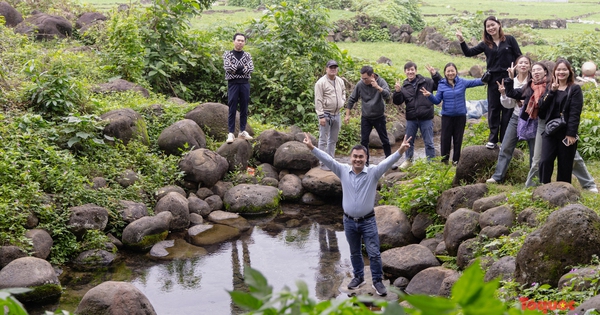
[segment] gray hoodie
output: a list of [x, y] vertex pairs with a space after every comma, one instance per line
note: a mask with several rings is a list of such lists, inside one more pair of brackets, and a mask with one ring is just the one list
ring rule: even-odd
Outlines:
[[370, 85], [366, 85], [361, 79], [357, 84], [348, 100], [347, 107], [348, 109], [352, 109], [354, 105], [358, 100], [360, 98], [362, 102], [362, 111], [361, 113], [362, 117], [374, 119], [385, 115], [385, 100], [389, 99], [391, 94], [388, 85], [384, 79], [375, 74], [376, 82], [383, 90], [381, 93]]

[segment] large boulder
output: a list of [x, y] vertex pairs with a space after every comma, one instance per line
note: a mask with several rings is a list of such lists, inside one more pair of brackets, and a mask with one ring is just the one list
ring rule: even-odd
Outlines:
[[411, 279], [418, 273], [423, 270], [432, 267], [440, 266], [439, 262], [429, 249], [419, 244], [412, 244], [403, 247], [399, 247], [388, 250], [381, 253], [381, 257], [383, 266], [383, 271], [393, 277], [403, 277]]
[[[228, 131], [228, 119], [229, 107], [226, 105], [218, 103], [204, 103], [199, 105], [186, 114], [184, 118], [194, 120], [205, 132], [207, 134], [218, 141], [227, 137]], [[239, 112], [236, 112], [235, 134], [239, 134]], [[250, 135], [255, 135], [250, 125], [247, 125], [246, 130]]]
[[293, 140], [293, 136], [287, 133], [283, 133], [275, 130], [270, 129], [262, 132], [257, 138], [256, 143], [254, 147], [254, 155], [256, 159], [264, 163], [273, 164], [275, 152], [281, 145], [285, 143]]
[[240, 230], [234, 227], [229, 226], [220, 224], [216, 224], [212, 225], [208, 224], [209, 225], [197, 225], [189, 228], [187, 235], [191, 244], [198, 246], [208, 246], [221, 243], [234, 238], [238, 237], [240, 234]]
[[[369, 147], [372, 148], [382, 149], [382, 144], [381, 140], [377, 131], [373, 128], [369, 136]], [[394, 136], [394, 132], [390, 130], [386, 130], [390, 144], [390, 145], [394, 145], [396, 140]]]
[[190, 214], [197, 214], [203, 216], [209, 215], [212, 210], [208, 203], [205, 200], [201, 199], [194, 195], [191, 195], [188, 199], [188, 206]]
[[122, 241], [124, 245], [137, 250], [145, 251], [151, 248], [155, 244], [165, 239], [168, 235], [170, 223], [173, 218], [172, 212], [165, 211], [154, 216], [141, 218], [127, 225], [123, 231], [122, 237]]
[[332, 172], [323, 170], [320, 168], [316, 167], [311, 169], [306, 173], [302, 179], [302, 186], [308, 191], [320, 196], [327, 197], [342, 197], [342, 189], [341, 182], [338, 176]]
[[546, 222], [537, 230], [528, 235], [517, 255], [516, 261], [515, 280], [523, 284], [527, 284], [535, 282], [549, 284], [556, 287], [561, 276], [570, 270], [571, 266], [590, 264], [592, 256], [600, 254], [600, 219], [595, 212], [580, 204], [570, 204], [550, 214]]
[[479, 229], [478, 221], [480, 214], [468, 209], [462, 208], [452, 213], [448, 218], [444, 227], [444, 242], [448, 253], [452, 256], [457, 255], [459, 245], [466, 240], [475, 237]]
[[436, 213], [446, 219], [448, 218], [450, 214], [460, 208], [471, 208], [476, 200], [484, 196], [487, 192], [487, 188], [486, 184], [477, 184], [473, 185], [469, 185], [456, 187], [444, 191], [437, 201]]
[[49, 40], [57, 38], [65, 38], [72, 35], [72, 25], [67, 19], [61, 16], [51, 15], [43, 13], [38, 13], [29, 17], [17, 25], [15, 29], [15, 33], [30, 35], [34, 35], [37, 40]]
[[85, 12], [77, 19], [75, 25], [76, 29], [78, 29], [80, 33], [81, 34], [85, 33], [90, 27], [108, 19], [104, 14], [97, 12]]
[[[277, 169], [275, 167], [268, 163], [261, 163], [257, 168], [257, 173], [261, 174], [266, 178], [272, 178], [278, 180], [280, 180], [279, 173]], [[274, 149], [273, 156], [275, 151]], [[260, 134], [264, 134], [264, 132]]]
[[297, 170], [302, 171], [307, 171], [313, 167], [317, 166], [319, 162], [318, 160], [307, 147], [304, 143], [296, 141], [289, 141], [280, 146], [276, 151], [274, 157], [274, 166], [279, 169]]
[[302, 184], [302, 180], [297, 176], [293, 174], [286, 174], [278, 183], [278, 187], [282, 192], [282, 196], [283, 200], [296, 201], [300, 199], [305, 192]]
[[0, 16], [3, 16], [5, 21], [5, 25], [8, 27], [14, 27], [16, 26], [23, 21], [23, 18], [21, 14], [9, 4], [6, 2], [0, 2]]
[[147, 98], [150, 96], [149, 92], [141, 86], [131, 82], [121, 79], [114, 79], [107, 83], [103, 83], [92, 87], [91, 91], [95, 93], [108, 93], [123, 92], [132, 91], [139, 92], [143, 96]]
[[540, 186], [535, 189], [533, 193], [533, 199], [541, 199], [548, 202], [552, 206], [557, 206], [561, 207], [567, 204], [577, 202], [581, 196], [580, 191], [570, 184], [565, 182], [553, 182]]
[[279, 204], [280, 198], [278, 189], [274, 187], [270, 186], [246, 184], [241, 184], [228, 190], [223, 201], [227, 211], [244, 214], [255, 214], [271, 212], [279, 208]]
[[34, 229], [26, 231], [25, 236], [31, 240], [33, 247], [33, 252], [32, 256], [43, 259], [46, 259], [49, 255], [53, 244], [53, 240], [49, 233], [44, 230], [40, 229]]
[[203, 184], [204, 186], [211, 187], [215, 185], [225, 174], [229, 167], [227, 160], [223, 157], [212, 151], [205, 149], [198, 149], [189, 153], [180, 161], [179, 166], [182, 171], [185, 172], [185, 177], [186, 179], [194, 182]]
[[51, 264], [45, 260], [34, 257], [23, 257], [14, 260], [0, 270], [0, 289], [13, 288], [27, 288], [33, 290], [28, 292], [16, 295], [17, 299], [25, 303], [40, 303], [58, 300], [62, 292], [59, 280]]
[[475, 251], [477, 246], [478, 240], [477, 238], [472, 238], [464, 241], [459, 245], [456, 256], [456, 264], [460, 270], [464, 270], [470, 263], [475, 257]]
[[206, 137], [203, 131], [194, 121], [187, 119], [183, 119], [164, 129], [161, 133], [158, 139], [158, 145], [161, 150], [168, 154], [175, 155], [181, 155], [182, 153], [190, 150], [194, 150], [202, 148], [206, 148]]
[[409, 283], [405, 291], [408, 294], [414, 295], [415, 294], [438, 295], [441, 288], [442, 284], [446, 278], [452, 277], [456, 277], [458, 274], [458, 272], [454, 270], [441, 267], [431, 267], [421, 271], [415, 275]]
[[96, 249], [82, 252], [78, 256], [73, 262], [74, 267], [79, 270], [96, 270], [97, 268], [106, 267], [112, 264], [115, 259], [116, 259], [116, 255], [105, 250]]
[[414, 217], [411, 229], [412, 234], [418, 239], [425, 239], [426, 237], [426, 229], [435, 222], [434, 221], [434, 220], [430, 214], [424, 212], [420, 212], [422, 213], [419, 213]]
[[597, 295], [585, 301], [576, 307], [567, 314], [569, 315], [584, 315], [586, 314], [588, 310], [599, 310], [600, 308], [600, 295]]
[[188, 227], [190, 223], [189, 211], [188, 202], [187, 198], [175, 192], [169, 192], [166, 196], [162, 198], [156, 203], [154, 211], [156, 214], [167, 211], [171, 213], [173, 217], [170, 223], [169, 228], [171, 230], [182, 230]]
[[461, 152], [461, 157], [457, 166], [455, 176], [453, 182], [453, 186], [459, 186], [462, 182], [469, 184], [475, 183], [483, 178], [488, 170], [496, 165], [499, 152], [498, 148], [491, 150], [482, 145], [478, 145], [474, 146], [465, 147]]
[[386, 248], [400, 247], [418, 242], [411, 231], [411, 224], [405, 213], [396, 206], [388, 205], [382, 205], [374, 208], [377, 225], [381, 247]]
[[235, 171], [236, 169], [245, 172], [249, 164], [248, 162], [252, 156], [252, 145], [247, 141], [243, 139], [235, 139], [233, 143], [226, 143], [222, 144], [216, 152], [227, 160], [229, 164], [229, 171]]
[[86, 293], [74, 313], [77, 314], [112, 315], [156, 315], [155, 310], [146, 296], [131, 283], [114, 281], [107, 281], [91, 289]]
[[176, 192], [185, 197], [187, 196], [185, 190], [179, 186], [175, 185], [169, 185], [160, 188], [155, 192], [155, 196], [157, 201], [171, 192]]
[[83, 236], [87, 230], [97, 230], [102, 231], [106, 228], [108, 221], [108, 210], [102, 207], [92, 204], [87, 204], [85, 205], [73, 207], [69, 209], [71, 214], [69, 220], [68, 225], [75, 235], [79, 236]]
[[141, 115], [135, 111], [129, 108], [125, 108], [121, 109], [113, 110], [101, 115], [101, 119], [109, 122], [104, 128], [104, 133], [105, 135], [119, 139], [125, 144], [132, 140], [136, 139], [145, 144], [149, 143], [146, 125]]

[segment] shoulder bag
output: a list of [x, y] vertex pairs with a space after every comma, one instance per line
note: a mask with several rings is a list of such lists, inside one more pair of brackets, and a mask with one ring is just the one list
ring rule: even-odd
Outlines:
[[[551, 136], [556, 134], [561, 130], [567, 126], [566, 122], [564, 119], [563, 112], [564, 114], [564, 108], [561, 108], [560, 115], [560, 117], [549, 120], [546, 124], [545, 128], [545, 132], [546, 134]], [[565, 103], [569, 102], [570, 93], [570, 89], [571, 87], [569, 85], [568, 90], [567, 97]]]

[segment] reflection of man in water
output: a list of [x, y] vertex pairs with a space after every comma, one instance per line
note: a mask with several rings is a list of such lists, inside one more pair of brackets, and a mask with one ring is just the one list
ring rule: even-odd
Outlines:
[[318, 226], [320, 250], [319, 263], [319, 268], [316, 281], [316, 295], [318, 299], [323, 300], [334, 298], [338, 292], [337, 288], [343, 279], [343, 275], [336, 270], [340, 257], [337, 239], [335, 231], [320, 225]]
[[364, 263], [362, 255], [362, 241], [364, 240], [365, 247], [370, 260], [370, 266], [372, 275], [373, 287], [378, 295], [383, 296], [387, 294], [387, 290], [382, 282], [383, 274], [379, 239], [374, 211], [375, 196], [378, 180], [401, 156], [410, 146], [410, 138], [405, 138], [399, 149], [395, 153], [390, 155], [378, 165], [366, 166], [367, 156], [367, 148], [361, 145], [356, 145], [351, 151], [350, 156], [351, 165], [339, 163], [326, 153], [314, 147], [308, 134], [306, 133], [303, 141], [316, 157], [335, 174], [340, 178], [343, 194], [342, 206], [344, 211], [344, 217], [343, 221], [345, 233], [350, 248], [354, 277], [348, 285], [348, 289], [355, 289], [365, 284], [364, 277]]

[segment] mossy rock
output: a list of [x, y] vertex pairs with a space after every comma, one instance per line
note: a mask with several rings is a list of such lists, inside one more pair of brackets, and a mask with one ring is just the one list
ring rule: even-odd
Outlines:
[[275, 187], [262, 185], [242, 184], [229, 189], [226, 193], [224, 199], [224, 204], [227, 211], [242, 214], [263, 214], [272, 212], [279, 209], [279, 205], [281, 197], [280, 191]]

